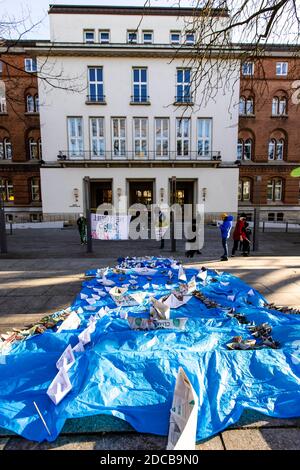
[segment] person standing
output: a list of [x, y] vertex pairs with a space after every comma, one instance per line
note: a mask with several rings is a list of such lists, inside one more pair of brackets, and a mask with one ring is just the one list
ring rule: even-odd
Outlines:
[[238, 219], [233, 233], [233, 240], [234, 242], [232, 250], [232, 257], [234, 257], [237, 250], [239, 246], [239, 242], [243, 242], [243, 229], [246, 221], [246, 217], [245, 214], [241, 214]]
[[87, 223], [86, 219], [83, 214], [80, 214], [79, 218], [77, 220], [77, 224], [80, 236], [81, 245], [86, 244], [87, 242]]
[[223, 213], [222, 216], [222, 224], [220, 224], [219, 229], [220, 227], [222, 241], [222, 245], [224, 249], [224, 253], [222, 257], [219, 259], [222, 261], [228, 261], [228, 241], [232, 227], [233, 223], [233, 217], [227, 214], [228, 213]]
[[243, 235], [242, 233], [243, 239], [243, 255], [244, 257], [248, 257], [250, 253], [251, 236], [252, 232], [248, 222], [245, 222], [245, 224], [243, 228]]

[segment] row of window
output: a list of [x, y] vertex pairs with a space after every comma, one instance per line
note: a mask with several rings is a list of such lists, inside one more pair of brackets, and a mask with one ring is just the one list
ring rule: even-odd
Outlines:
[[[13, 183], [11, 179], [1, 178], [0, 179], [0, 193], [3, 201], [6, 202], [13, 202], [14, 200], [14, 188]], [[41, 202], [40, 180], [38, 177], [34, 177], [29, 180], [31, 200], [33, 202]]]
[[[42, 158], [42, 148], [41, 141], [40, 139], [36, 140], [33, 138], [29, 138], [27, 142], [28, 146], [29, 156], [30, 159], [34, 160], [38, 160]], [[13, 149], [11, 141], [9, 137], [6, 137], [2, 140], [0, 140], [0, 160], [8, 160], [12, 159], [13, 155]]]
[[[131, 103], [149, 103], [148, 88], [148, 69], [145, 67], [132, 67], [132, 92]], [[104, 87], [104, 74], [103, 67], [88, 67], [88, 88], [89, 92], [88, 99], [89, 102], [101, 103], [105, 102]], [[178, 103], [192, 103], [191, 88], [191, 68], [177, 68], [176, 73], [176, 92], [175, 101]]]
[[[275, 69], [276, 76], [287, 76], [288, 74], [288, 62], [276, 62]], [[244, 62], [241, 69], [243, 77], [244, 76], [253, 76], [254, 74], [254, 62]]]
[[[272, 161], [273, 160], [279, 160], [279, 161], [284, 159], [285, 151], [285, 141], [283, 138], [279, 139], [271, 138], [268, 143], [268, 159]], [[249, 160], [253, 159], [254, 153], [254, 145], [252, 139], [248, 138], [249, 139], [238, 139], [237, 150], [237, 160]]]
[[[283, 195], [283, 180], [279, 178], [274, 178], [267, 181], [267, 200], [276, 202], [277, 201], [282, 201]], [[252, 199], [252, 181], [248, 178], [243, 178], [239, 180], [238, 193], [238, 200], [242, 202], [250, 202]]]
[[[110, 30], [105, 29], [103, 30], [98, 30], [98, 35], [95, 29], [85, 29], [83, 32], [83, 38], [84, 42], [88, 44], [92, 44], [97, 42], [101, 44], [109, 44], [111, 41], [110, 34]], [[142, 43], [143, 44], [153, 44], [154, 40], [154, 35], [153, 30], [142, 30], [141, 32], [137, 30], [127, 30], [126, 37], [127, 43], [132, 44]], [[180, 44], [191, 45], [195, 45], [195, 34], [193, 31], [189, 31], [183, 34], [179, 29], [175, 31], [170, 31], [169, 39], [171, 44], [179, 45]]]
[[[154, 131], [155, 135], [154, 144], [155, 153], [156, 157], [167, 157], [170, 150], [170, 125], [169, 118], [155, 118], [154, 123]], [[90, 131], [90, 147], [92, 157], [96, 158], [104, 156], [106, 147], [104, 125], [104, 117], [89, 117]], [[122, 117], [115, 117], [111, 119], [111, 136], [112, 154], [117, 157], [126, 155], [127, 142], [126, 118]], [[82, 156], [84, 152], [83, 129], [83, 117], [68, 117], [68, 141], [69, 151], [72, 156]], [[148, 127], [148, 118], [142, 118], [133, 118], [132, 128], [133, 132], [133, 151], [136, 156], [147, 156], [149, 144]], [[190, 118], [176, 118], [176, 152], [177, 156], [189, 156], [191, 151], [191, 122]], [[208, 118], [197, 118], [197, 152], [199, 156], [207, 156], [211, 153], [212, 144], [211, 140], [212, 136], [212, 119]]]
[[[287, 97], [281, 97], [275, 96], [272, 100], [272, 109], [271, 107], [272, 116], [287, 116]], [[239, 116], [254, 116], [254, 97], [247, 97], [241, 96], [239, 103]]]

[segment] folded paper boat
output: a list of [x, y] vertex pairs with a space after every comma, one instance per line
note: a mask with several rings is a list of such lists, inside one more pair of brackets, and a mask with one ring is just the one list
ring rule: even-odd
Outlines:
[[58, 405], [63, 398], [72, 390], [72, 385], [69, 378], [68, 374], [65, 370], [64, 368], [63, 368], [59, 370], [59, 371], [52, 382], [51, 383], [47, 391], [47, 394], [51, 400], [52, 400], [55, 405]]

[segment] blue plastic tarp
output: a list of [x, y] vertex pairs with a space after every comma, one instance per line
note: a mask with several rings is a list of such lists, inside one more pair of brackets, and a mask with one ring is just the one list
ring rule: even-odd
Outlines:
[[[220, 307], [208, 308], [199, 300], [193, 297], [187, 304], [171, 312], [171, 318], [187, 317], [186, 331], [168, 330], [137, 331], [131, 330], [126, 319], [120, 318], [120, 312], [126, 311], [132, 316], [147, 316], [149, 311], [148, 297], [142, 306], [117, 308], [109, 294], [96, 301], [95, 311], [80, 294], [90, 295], [94, 288], [102, 289], [97, 277], [84, 281], [81, 292], [72, 303], [72, 310], [78, 311], [82, 322], [77, 330], [58, 332], [50, 331], [14, 345], [9, 354], [0, 356], [0, 427], [13, 431], [28, 439], [38, 441], [55, 441], [67, 419], [104, 414], [113, 415], [130, 423], [137, 431], [164, 435], [168, 433], [169, 415], [178, 368], [183, 367], [199, 397], [197, 440], [208, 438], [238, 421], [244, 409], [252, 409], [273, 417], [287, 418], [300, 416], [300, 316], [282, 313], [268, 309], [263, 296], [239, 279], [227, 273], [218, 274], [211, 269], [205, 282], [197, 278], [197, 288], [210, 299], [218, 303]], [[92, 340], [81, 353], [76, 353], [76, 362], [68, 372], [73, 389], [56, 407], [45, 392], [57, 373], [56, 362], [68, 345], [75, 346], [78, 342], [78, 335], [87, 325], [89, 317], [105, 306], [114, 309], [97, 321], [95, 332], [91, 336]], [[226, 345], [235, 336], [251, 337], [247, 326], [228, 316], [228, 308], [234, 308], [255, 324], [266, 322], [272, 326], [272, 337], [281, 344], [278, 349], [228, 350]], [[161, 261], [156, 275], [150, 281], [147, 276], [137, 276], [138, 293], [146, 283], [150, 283], [149, 291], [158, 298], [171, 291], [165, 287], [171, 262], [166, 261], [165, 265]], [[132, 279], [133, 271], [128, 270], [127, 275], [112, 274], [110, 270], [105, 277], [119, 285]], [[50, 431], [49, 435], [32, 402], [37, 404]], [[199, 271], [187, 268], [186, 272], [188, 281]], [[174, 283], [173, 288], [178, 286], [177, 270], [172, 268]], [[152, 283], [156, 285], [156, 289], [151, 288]]]

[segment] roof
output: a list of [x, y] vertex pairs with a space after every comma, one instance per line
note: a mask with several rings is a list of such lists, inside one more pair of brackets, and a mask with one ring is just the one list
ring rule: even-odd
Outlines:
[[[208, 16], [208, 10], [202, 8], [180, 7], [151, 7], [117, 6], [109, 6], [87, 5], [68, 5], [50, 4], [48, 14], [85, 14], [120, 15], [167, 16]], [[222, 8], [209, 9], [209, 16], [220, 16], [224, 17], [229, 15], [228, 9]]]

